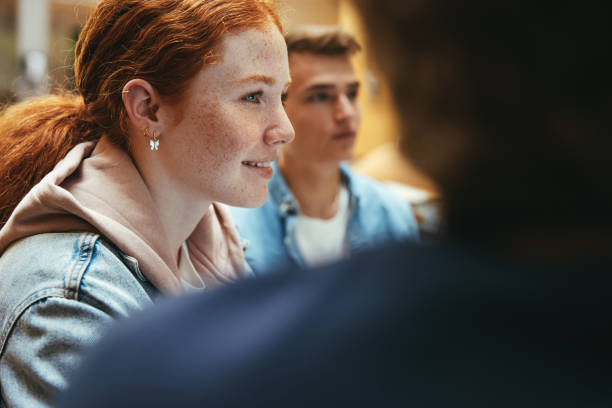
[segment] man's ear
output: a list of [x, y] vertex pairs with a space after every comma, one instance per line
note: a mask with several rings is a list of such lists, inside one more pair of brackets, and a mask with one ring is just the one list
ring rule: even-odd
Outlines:
[[122, 91], [122, 100], [127, 112], [129, 119], [133, 126], [139, 129], [148, 128], [153, 130], [159, 125], [159, 121], [157, 113], [161, 102], [158, 94], [151, 84], [145, 80], [141, 79], [133, 79], [126, 83]]

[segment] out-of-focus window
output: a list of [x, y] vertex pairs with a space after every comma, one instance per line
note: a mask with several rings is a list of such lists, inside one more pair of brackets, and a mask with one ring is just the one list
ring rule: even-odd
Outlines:
[[[29, 13], [25, 10], [24, 28], [20, 31], [18, 25], [20, 20], [16, 17], [20, 7], [30, 7], [37, 2], [17, 0], [0, 0], [0, 105], [17, 99], [17, 95], [23, 93], [22, 97], [27, 95], [28, 81], [36, 77], [40, 72], [44, 71], [46, 85], [45, 90], [53, 90], [59, 88], [69, 90], [74, 90], [74, 76], [73, 72], [74, 54], [74, 48], [79, 32], [96, 1], [92, 0], [48, 0], [44, 9], [48, 26], [43, 38], [38, 38], [38, 42], [42, 41], [45, 45], [41, 50], [35, 49], [19, 53], [19, 32], [26, 35], [41, 35], [35, 30], [28, 30], [28, 16], [33, 18], [35, 13]], [[25, 43], [31, 43], [30, 39], [26, 39]], [[41, 12], [41, 8], [33, 11]]]
[[13, 84], [18, 73], [17, 70], [18, 67], [16, 53], [16, 39], [15, 10], [16, 2], [13, 0], [0, 0], [0, 105], [12, 100], [14, 89]]

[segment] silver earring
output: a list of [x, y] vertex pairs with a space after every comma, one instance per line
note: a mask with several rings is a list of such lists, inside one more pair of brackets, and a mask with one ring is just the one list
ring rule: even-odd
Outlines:
[[151, 151], [157, 151], [159, 148], [159, 141], [158, 136], [154, 130], [151, 138], [150, 134], [149, 136], [149, 132], [148, 128], [145, 128], [144, 131], [144, 135], [142, 135], [146, 138], [149, 138], [149, 144]]

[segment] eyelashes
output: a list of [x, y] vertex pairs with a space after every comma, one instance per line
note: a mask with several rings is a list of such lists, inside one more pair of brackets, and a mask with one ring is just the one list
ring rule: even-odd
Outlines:
[[[244, 101], [250, 103], [257, 104], [261, 104], [262, 102], [263, 95], [263, 91], [256, 91], [258, 92], [253, 92], [246, 95], [241, 98]], [[281, 94], [281, 103], [284, 105], [287, 98], [287, 92], [285, 92]]]
[[263, 95], [263, 91], [258, 91], [256, 92], [250, 93], [242, 97], [242, 101], [243, 100], [250, 103], [259, 104], [261, 103], [261, 99]]

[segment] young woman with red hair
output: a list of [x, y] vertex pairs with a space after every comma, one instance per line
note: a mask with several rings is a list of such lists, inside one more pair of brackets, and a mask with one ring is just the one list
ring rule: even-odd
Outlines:
[[66, 377], [79, 362], [82, 349], [94, 342], [109, 323], [151, 303], [158, 294], [209, 289], [247, 275], [240, 239], [223, 203], [238, 206], [257, 206], [266, 201], [271, 162], [280, 146], [292, 140], [293, 131], [281, 103], [290, 79], [286, 48], [277, 14], [265, 0], [102, 0], [91, 15], [77, 42], [75, 70], [77, 92], [73, 95], [50, 96], [10, 106], [0, 114], [0, 298], [0, 406], [49, 406], [56, 391], [66, 387]]

